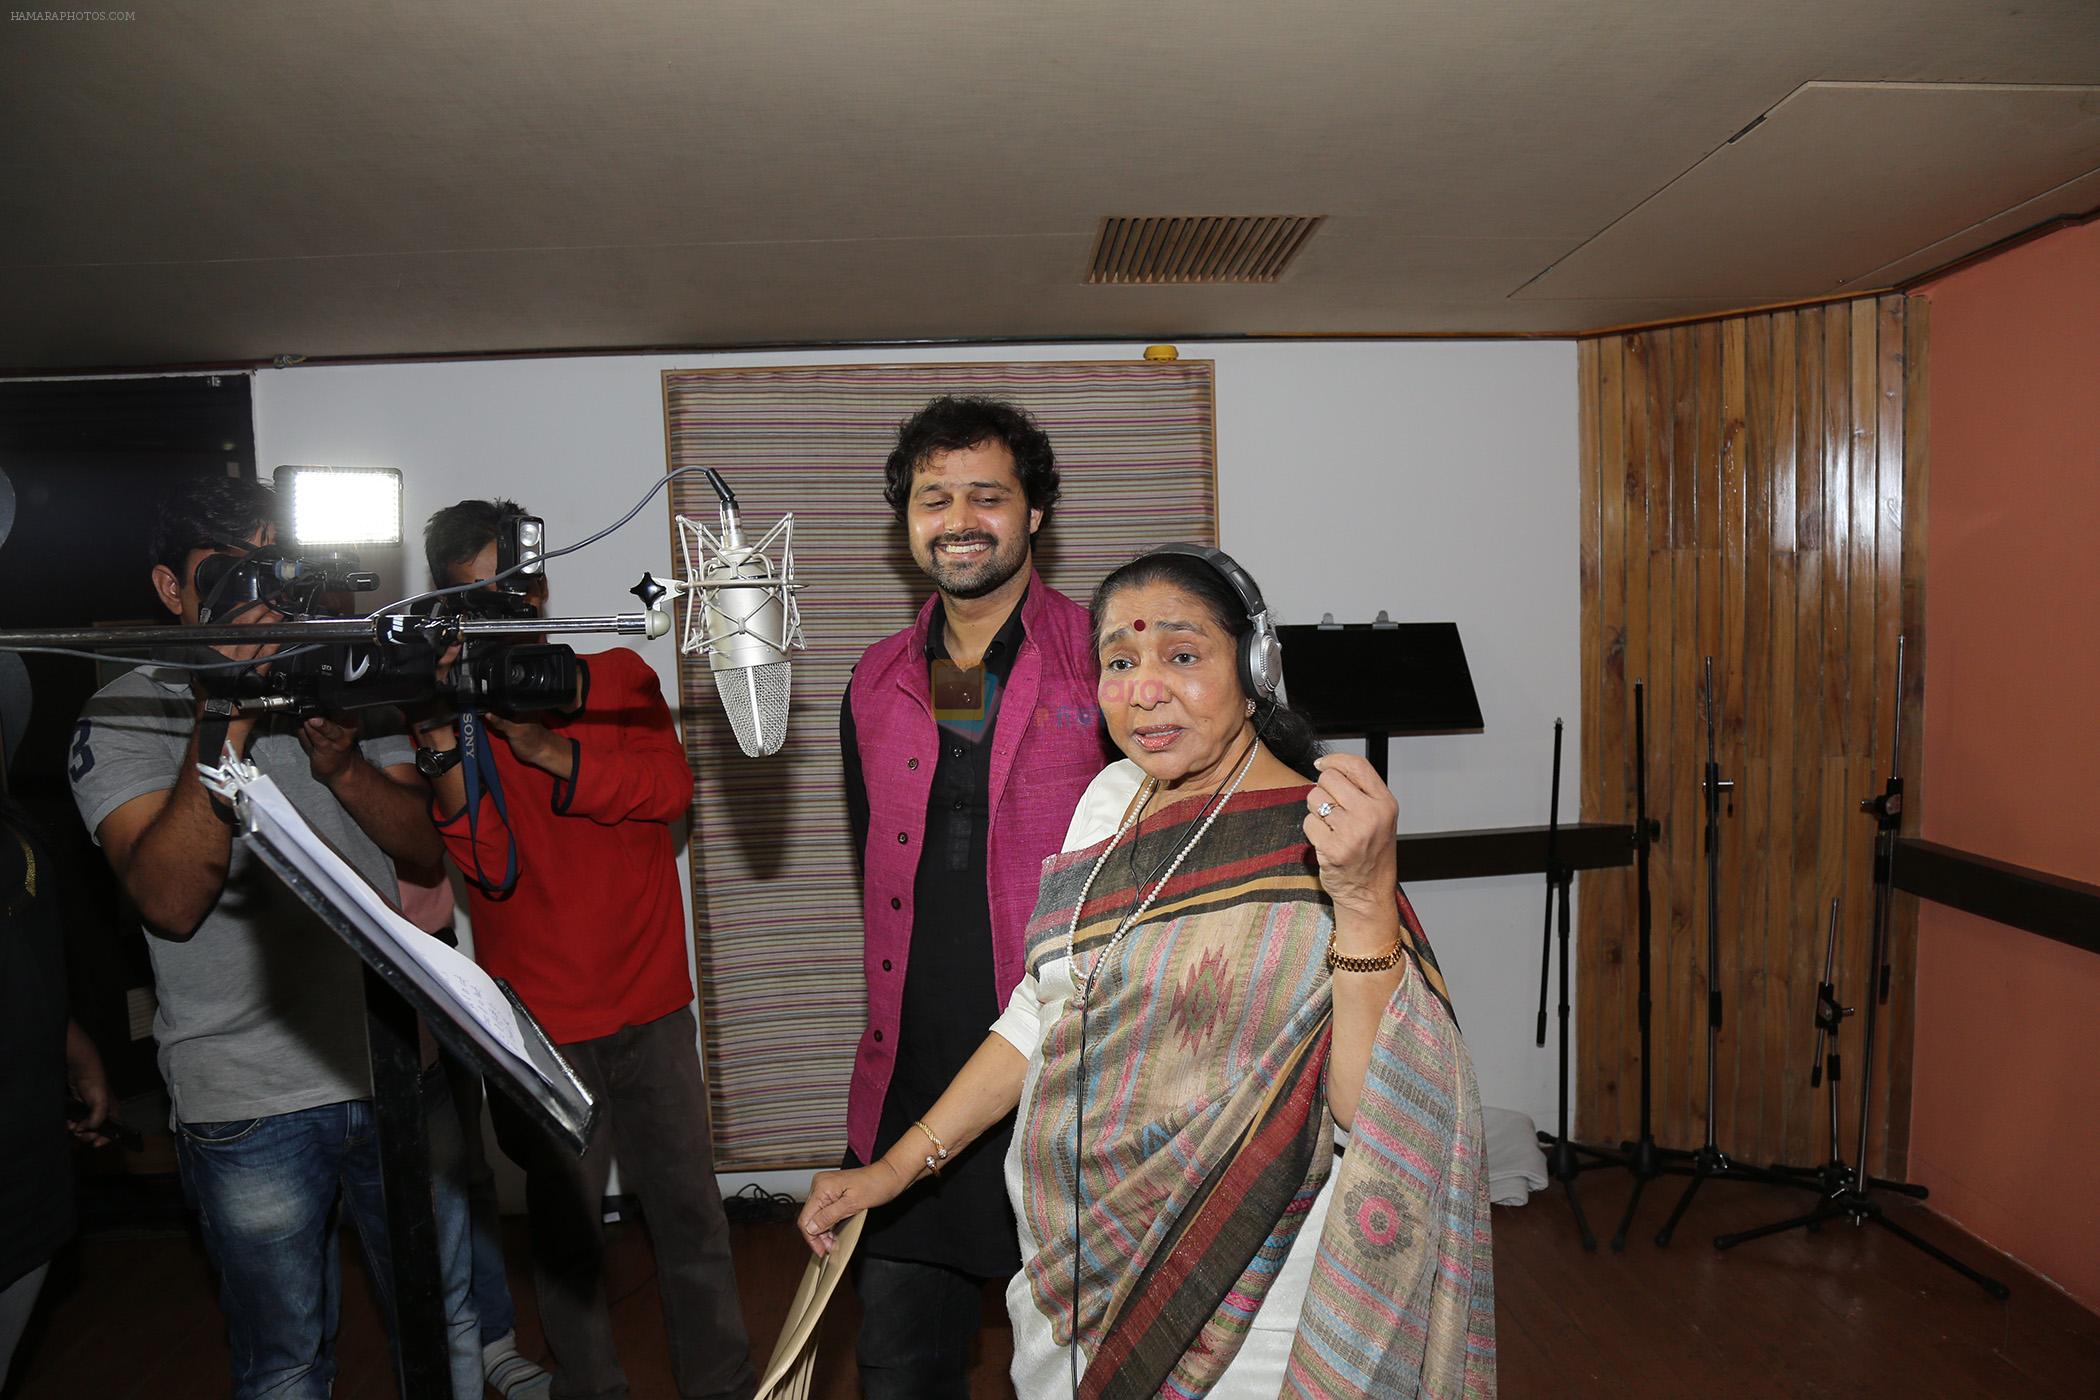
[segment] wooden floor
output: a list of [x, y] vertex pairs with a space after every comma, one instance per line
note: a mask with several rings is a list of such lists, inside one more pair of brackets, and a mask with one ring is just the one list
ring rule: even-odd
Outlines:
[[[1748, 1244], [1724, 1255], [1709, 1247], [1712, 1234], [1797, 1213], [1807, 1194], [1741, 1185], [1707, 1187], [1667, 1251], [1651, 1242], [1680, 1185], [1668, 1178], [1651, 1187], [1625, 1254], [1582, 1252], [1557, 1188], [1523, 1208], [1495, 1210], [1501, 1394], [1510, 1400], [1649, 1397], [1933, 1397], [2088, 1400], [2100, 1395], [2100, 1321], [2039, 1279], [1918, 1206], [1898, 1205], [1896, 1218], [2013, 1287], [2012, 1300], [2001, 1304], [1883, 1230], [1837, 1225]], [[9, 1400], [186, 1400], [226, 1394], [224, 1338], [203, 1259], [189, 1238], [162, 1236], [86, 1240], [68, 1258], [26, 1343]], [[647, 1238], [638, 1227], [616, 1227], [607, 1283], [634, 1396], [673, 1397]], [[766, 1355], [806, 1258], [790, 1226], [736, 1226], [736, 1257], [755, 1354]], [[344, 1400], [384, 1400], [393, 1389], [355, 1247], [349, 1245], [337, 1396]], [[849, 1296], [827, 1318], [816, 1396], [847, 1400], [856, 1393], [851, 1356], [855, 1311]], [[972, 1395], [1010, 1397], [1005, 1372], [1011, 1344], [1002, 1311], [989, 1303]], [[1626, 1196], [1625, 1178], [1599, 1175], [1581, 1183], [1594, 1226], [1608, 1236]], [[521, 1304], [520, 1344], [531, 1355], [542, 1351], [523, 1270], [523, 1235], [512, 1235], [512, 1287]]]

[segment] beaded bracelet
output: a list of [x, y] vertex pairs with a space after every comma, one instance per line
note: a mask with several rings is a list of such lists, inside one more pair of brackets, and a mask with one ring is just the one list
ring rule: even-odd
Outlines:
[[936, 1176], [940, 1176], [942, 1167], [949, 1155], [949, 1151], [939, 1136], [934, 1133], [923, 1120], [917, 1120], [913, 1125], [930, 1140], [934, 1148], [934, 1153], [926, 1156], [922, 1160], [930, 1172]]
[[1397, 938], [1391, 951], [1382, 957], [1374, 958], [1364, 958], [1342, 955], [1336, 951], [1334, 937], [1331, 933], [1325, 961], [1330, 971], [1345, 971], [1359, 973], [1376, 973], [1389, 971], [1399, 964], [1404, 955], [1404, 941]]

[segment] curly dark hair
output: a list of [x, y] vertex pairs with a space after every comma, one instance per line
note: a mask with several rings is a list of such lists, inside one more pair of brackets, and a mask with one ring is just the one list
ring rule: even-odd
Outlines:
[[1050, 440], [1029, 412], [1012, 403], [987, 397], [943, 395], [935, 398], [898, 427], [896, 445], [886, 461], [884, 497], [899, 519], [903, 519], [914, 473], [935, 452], [967, 449], [995, 440], [1004, 444], [1013, 455], [1016, 472], [1032, 509], [1042, 511], [1042, 524], [1047, 524], [1060, 492], [1060, 481]]
[[179, 575], [190, 552], [202, 548], [245, 548], [258, 530], [265, 526], [282, 526], [279, 505], [271, 485], [251, 477], [211, 476], [180, 482], [162, 494], [147, 540], [151, 565], [163, 565]]
[[[1222, 573], [1200, 558], [1178, 553], [1149, 552], [1140, 555], [1111, 572], [1094, 591], [1090, 605], [1092, 635], [1098, 652], [1103, 619], [1110, 599], [1124, 589], [1163, 583], [1196, 597], [1215, 623], [1237, 641], [1251, 632], [1253, 624], [1239, 596]], [[1319, 781], [1313, 761], [1326, 752], [1309, 719], [1280, 701], [1260, 700], [1254, 719], [1257, 734], [1277, 758], [1311, 782]]]
[[520, 504], [506, 498], [491, 500], [468, 499], [438, 510], [427, 520], [423, 535], [426, 561], [433, 584], [448, 584], [450, 569], [470, 561], [497, 538], [509, 521], [530, 514]]

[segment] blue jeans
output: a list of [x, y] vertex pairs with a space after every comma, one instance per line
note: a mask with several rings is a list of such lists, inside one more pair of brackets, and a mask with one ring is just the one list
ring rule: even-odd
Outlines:
[[[234, 1399], [327, 1400], [335, 1375], [334, 1349], [340, 1302], [338, 1203], [356, 1227], [391, 1332], [393, 1325], [392, 1265], [371, 1102], [356, 1100], [260, 1118], [223, 1122], [183, 1122], [178, 1137], [181, 1174], [220, 1284], [230, 1343]], [[479, 1343], [469, 1289], [470, 1255], [465, 1198], [458, 1181], [460, 1139], [441, 1075], [424, 1075], [440, 1262], [455, 1400], [478, 1400], [482, 1390]]]
[[481, 1343], [485, 1346], [515, 1332], [515, 1308], [508, 1288], [494, 1175], [483, 1143], [481, 1113], [484, 1094], [483, 1082], [475, 1071], [441, 1050], [441, 1058], [462, 1143], [461, 1178], [467, 1204], [471, 1242], [471, 1294]]

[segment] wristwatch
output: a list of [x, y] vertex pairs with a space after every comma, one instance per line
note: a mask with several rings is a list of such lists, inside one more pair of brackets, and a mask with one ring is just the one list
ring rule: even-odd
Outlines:
[[442, 750], [420, 746], [416, 752], [415, 763], [419, 772], [428, 779], [435, 781], [456, 766], [462, 760], [462, 750], [457, 747]]

